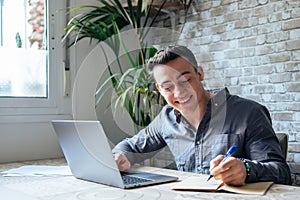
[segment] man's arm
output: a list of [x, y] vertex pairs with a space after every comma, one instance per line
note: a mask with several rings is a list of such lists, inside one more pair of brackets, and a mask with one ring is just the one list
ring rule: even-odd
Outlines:
[[248, 140], [246, 144], [245, 149], [247, 149], [246, 154], [244, 161], [248, 164], [250, 169], [247, 177], [246, 182], [267, 181], [271, 180], [276, 183], [285, 184], [291, 184], [291, 175], [289, 167], [284, 157], [278, 140], [272, 127], [270, 114], [266, 108], [263, 106], [253, 117], [252, 115], [253, 122], [251, 127], [249, 127], [246, 140]]
[[[115, 154], [120, 154], [126, 157], [126, 158], [131, 165], [135, 164], [133, 163], [138, 163], [144, 160], [152, 157], [157, 153], [164, 147], [166, 146], [166, 144], [161, 134], [159, 133], [163, 130], [162, 126], [163, 126], [161, 115], [160, 113], [148, 126], [143, 129], [137, 134], [133, 137], [124, 139], [124, 140], [117, 144], [113, 150], [114, 155]], [[128, 166], [127, 163], [126, 166]]]
[[242, 151], [239, 159], [232, 157], [221, 164], [222, 156], [221, 154], [211, 161], [210, 166], [211, 174], [217, 179], [222, 179], [226, 184], [240, 185], [245, 182], [270, 181], [281, 184], [291, 184], [291, 176], [289, 168], [284, 158], [277, 138], [272, 127], [269, 113], [265, 107], [254, 107], [252, 110], [247, 122], [249, 123], [246, 131], [244, 134], [244, 145], [238, 144]]

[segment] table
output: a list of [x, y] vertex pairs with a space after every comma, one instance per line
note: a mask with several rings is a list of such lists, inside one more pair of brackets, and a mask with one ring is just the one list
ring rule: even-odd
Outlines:
[[[264, 200], [271, 199], [300, 199], [300, 187], [283, 185], [277, 184], [273, 184], [266, 194], [262, 196], [237, 194], [221, 192], [202, 192], [180, 191], [175, 191], [170, 189], [176, 182], [138, 188], [125, 190], [77, 179], [72, 176], [40, 177], [18, 176], [20, 177], [7, 177], [0, 175], [0, 193], [1, 199], [5, 196], [7, 200], [15, 199], [30, 200], [38, 199], [45, 200], [82, 200], [107, 199], [116, 200], [121, 199], [126, 200], [139, 199], [148, 200], [159, 199], [163, 200], [190, 199], [195, 199], [199, 200], [208, 199], [212, 199], [216, 200], [221, 199], [239, 200], [243, 199], [247, 200], [260, 199]], [[49, 160], [35, 161], [15, 163], [0, 164], [0, 171], [2, 171], [26, 165], [66, 165], [65, 159], [51, 159]], [[178, 176], [181, 180], [194, 175], [193, 173], [181, 172], [173, 170], [163, 169], [152, 167], [147, 167], [139, 167], [136, 169], [150, 172], [161, 173], [169, 175]]]

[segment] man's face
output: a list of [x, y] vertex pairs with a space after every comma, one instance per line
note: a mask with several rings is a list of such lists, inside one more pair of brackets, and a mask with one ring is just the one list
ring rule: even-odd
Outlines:
[[156, 82], [156, 86], [161, 94], [165, 99], [169, 105], [176, 109], [185, 116], [187, 116], [194, 112], [197, 108], [204, 94], [204, 90], [201, 82], [203, 79], [203, 72], [201, 67], [199, 67], [200, 73], [184, 58], [179, 57], [163, 65], [158, 65], [154, 67], [153, 71], [153, 75]]

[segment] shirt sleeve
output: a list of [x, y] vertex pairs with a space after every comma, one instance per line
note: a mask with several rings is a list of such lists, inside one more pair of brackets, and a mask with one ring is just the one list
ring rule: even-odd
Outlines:
[[249, 174], [245, 182], [268, 181], [273, 181], [280, 184], [291, 184], [291, 176], [289, 167], [285, 160], [278, 140], [272, 127], [270, 115], [267, 109], [263, 106], [256, 106], [251, 112], [249, 120], [249, 125], [246, 132], [246, 141], [245, 146], [246, 156], [246, 160], [250, 167]]
[[134, 136], [133, 137], [124, 139], [124, 140], [117, 144], [113, 150], [113, 153], [119, 153], [125, 155], [131, 164], [138, 163], [144, 160], [152, 157], [157, 153], [164, 147], [166, 146], [166, 144], [163, 138], [160, 133], [162, 131], [163, 121], [162, 123], [163, 118], [162, 115], [163, 115], [162, 111], [148, 126], [140, 131]]

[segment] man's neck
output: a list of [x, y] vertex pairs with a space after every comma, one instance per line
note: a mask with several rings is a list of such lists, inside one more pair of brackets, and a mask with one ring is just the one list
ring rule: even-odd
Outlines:
[[203, 101], [199, 102], [199, 104], [195, 110], [195, 112], [193, 114], [186, 117], [185, 118], [190, 124], [195, 131], [196, 131], [206, 111], [207, 104], [209, 100], [213, 95], [212, 93], [206, 92], [205, 97]]

